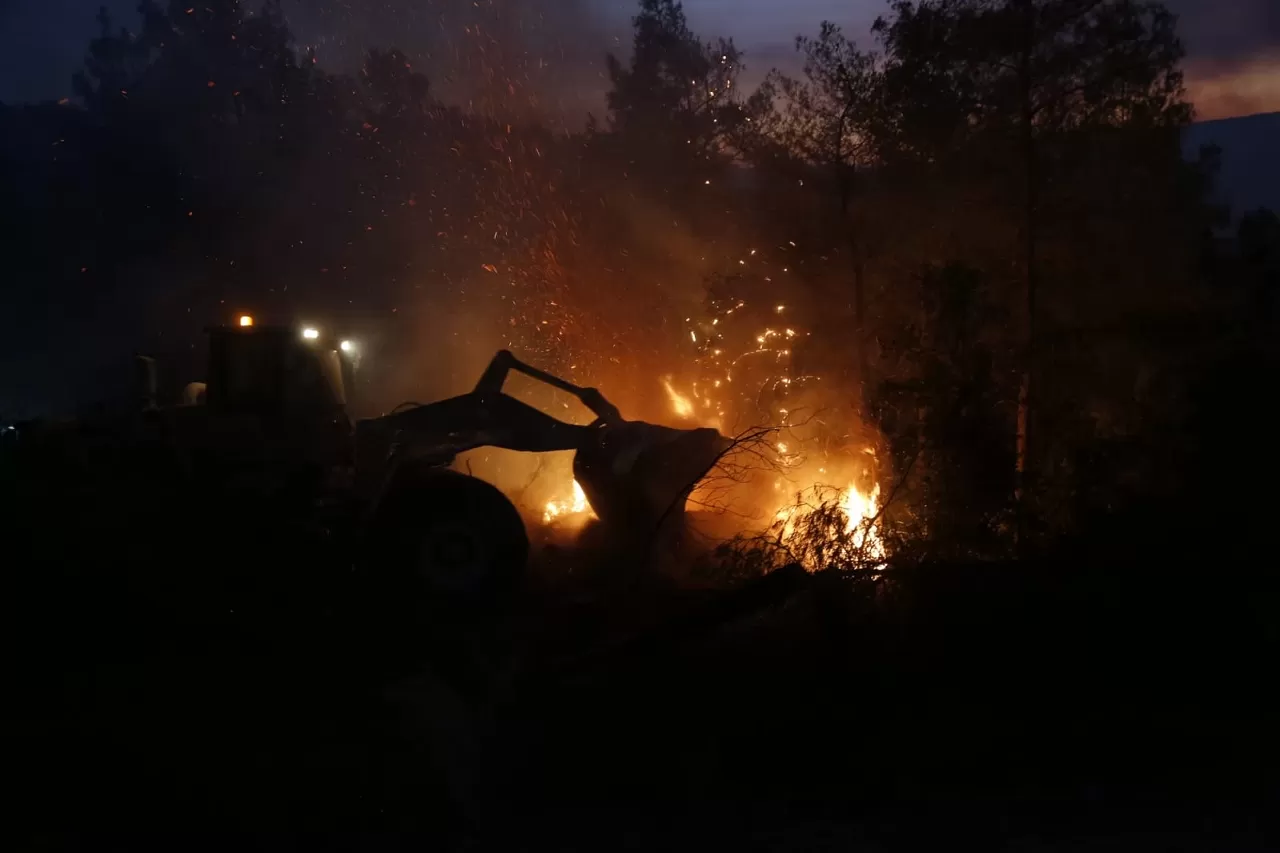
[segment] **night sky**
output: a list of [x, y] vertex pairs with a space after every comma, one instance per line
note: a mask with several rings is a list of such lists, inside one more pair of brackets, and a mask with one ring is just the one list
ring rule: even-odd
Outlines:
[[[1167, 5], [1182, 16], [1182, 34], [1189, 49], [1188, 86], [1202, 118], [1217, 118], [1280, 110], [1280, 3], [1275, 0], [1168, 0]], [[448, 94], [450, 71], [446, 57], [465, 24], [472, 0], [284, 0], [300, 43], [317, 45], [323, 63], [337, 68], [348, 64], [366, 47], [396, 46], [425, 61], [443, 92]], [[542, 59], [543, 85], [555, 89], [546, 93], [564, 115], [599, 108], [604, 85], [601, 56], [608, 50], [625, 54], [628, 20], [635, 7], [633, 0], [488, 0], [514, 10], [512, 30], [522, 42], [518, 51]], [[104, 3], [122, 25], [132, 24], [137, 0], [0, 0], [0, 100], [10, 102], [56, 98], [69, 94], [69, 79], [95, 29], [94, 13]], [[686, 0], [685, 5], [693, 28], [703, 37], [732, 36], [746, 52], [754, 77], [773, 66], [786, 67], [794, 61], [793, 38], [797, 33], [813, 33], [824, 18], [836, 21], [866, 44], [869, 24], [887, 7], [886, 0]]]

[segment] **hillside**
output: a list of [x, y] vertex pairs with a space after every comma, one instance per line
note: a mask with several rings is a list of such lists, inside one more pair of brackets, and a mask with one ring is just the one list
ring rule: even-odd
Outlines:
[[1184, 139], [1184, 149], [1188, 156], [1194, 156], [1203, 146], [1215, 145], [1222, 150], [1221, 170], [1218, 183], [1221, 200], [1230, 205], [1233, 218], [1238, 218], [1240, 214], [1262, 207], [1280, 210], [1280, 112], [1196, 124], [1187, 130]]

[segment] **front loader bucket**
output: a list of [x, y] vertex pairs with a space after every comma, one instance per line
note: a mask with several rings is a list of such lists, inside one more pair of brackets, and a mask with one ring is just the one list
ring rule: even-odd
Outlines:
[[683, 516], [685, 500], [700, 480], [709, 473], [731, 442], [713, 429], [680, 430], [641, 422], [622, 422], [600, 427], [597, 441], [577, 451], [574, 464], [575, 477], [602, 523], [617, 531], [625, 531], [636, 537], [652, 536], [670, 524], [678, 524]]

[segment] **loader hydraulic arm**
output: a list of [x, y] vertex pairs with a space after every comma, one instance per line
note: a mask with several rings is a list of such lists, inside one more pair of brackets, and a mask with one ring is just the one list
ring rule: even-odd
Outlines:
[[[381, 473], [379, 495], [386, 491], [401, 464], [409, 461], [435, 467], [452, 464], [460, 453], [485, 446], [525, 452], [575, 451], [573, 473], [602, 523], [619, 528], [628, 527], [640, 537], [650, 535], [660, 522], [683, 512], [683, 500], [730, 443], [714, 429], [679, 429], [623, 419], [618, 409], [595, 388], [584, 388], [520, 361], [508, 351], [498, 352], [470, 393], [430, 404], [419, 405], [359, 424], [356, 431], [358, 469]], [[596, 417], [588, 427], [565, 423], [503, 392], [506, 380], [513, 370], [578, 398]]]
[[502, 393], [507, 377], [512, 370], [521, 373], [574, 396], [593, 412], [601, 423], [617, 423], [623, 420], [619, 410], [605, 399], [596, 388], [583, 388], [523, 362], [516, 358], [511, 352], [504, 350], [497, 353], [475, 387], [473, 394], [484, 396]]
[[[578, 450], [593, 443], [600, 426], [623, 422], [619, 411], [595, 389], [582, 388], [522, 362], [509, 352], [501, 351], [494, 358], [471, 393], [387, 415], [364, 423], [366, 431], [376, 430], [391, 438], [400, 449], [412, 451], [410, 455], [449, 462], [458, 454], [483, 445], [525, 452], [548, 452]], [[504, 393], [503, 389], [507, 376], [513, 369], [575, 396], [596, 415], [597, 421], [590, 427], [565, 423]]]

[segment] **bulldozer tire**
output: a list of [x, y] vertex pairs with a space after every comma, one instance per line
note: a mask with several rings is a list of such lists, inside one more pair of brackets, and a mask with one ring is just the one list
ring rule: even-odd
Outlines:
[[495, 486], [476, 478], [455, 472], [433, 469], [426, 471], [403, 470], [384, 497], [373, 526], [374, 550], [382, 573], [388, 571], [400, 581], [430, 595], [472, 599], [501, 594], [513, 587], [525, 570], [529, 547], [527, 533], [517, 509]]

